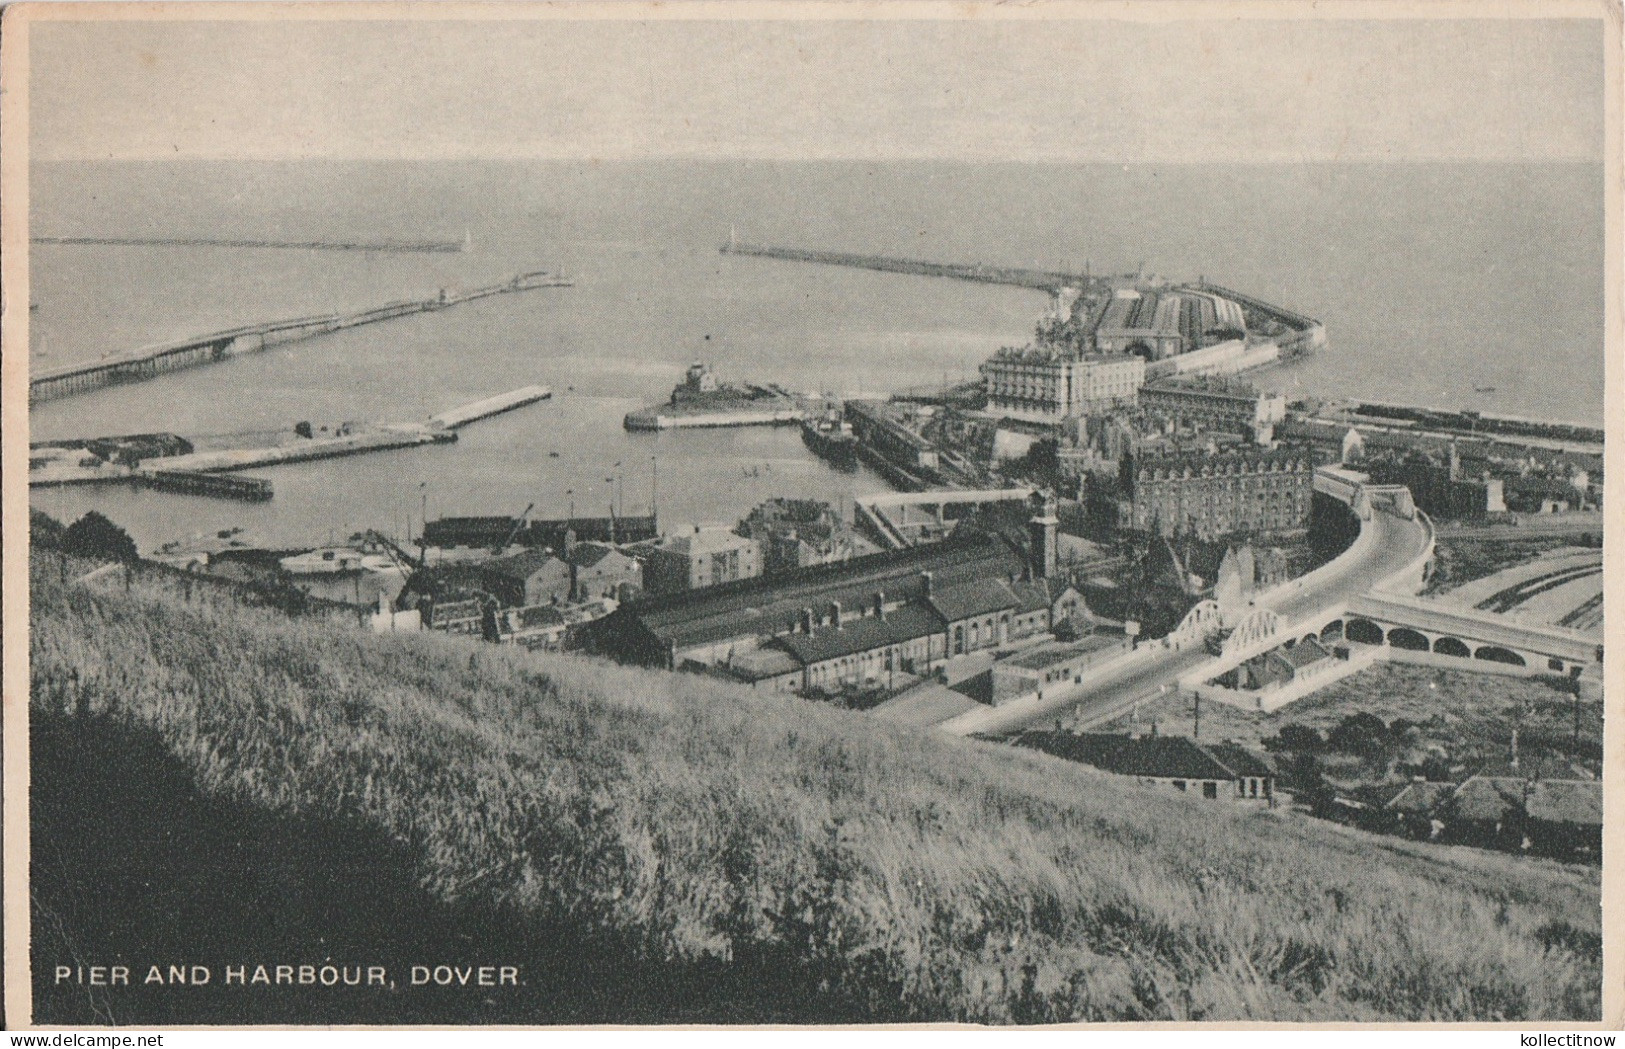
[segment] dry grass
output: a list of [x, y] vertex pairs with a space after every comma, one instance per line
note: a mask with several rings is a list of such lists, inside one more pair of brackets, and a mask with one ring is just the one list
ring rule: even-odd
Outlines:
[[[530, 655], [433, 636], [371, 638], [335, 623], [292, 620], [201, 591], [186, 600], [171, 582], [138, 578], [133, 587], [62, 587], [55, 569], [34, 570], [33, 717], [47, 723], [85, 699], [96, 723], [157, 737], [204, 797], [282, 816], [316, 813], [380, 833], [405, 855], [417, 885], [436, 902], [499, 907], [519, 929], [569, 929], [614, 941], [627, 958], [658, 967], [703, 964], [843, 1003], [844, 1018], [1010, 1022], [1128, 1019], [1433, 1020], [1597, 1019], [1600, 1008], [1598, 875], [1586, 869], [1417, 848], [1264, 813], [1195, 806], [1038, 753], [909, 733], [856, 714], [686, 676], [645, 672], [570, 657]], [[718, 1019], [769, 1018], [719, 1008]], [[341, 862], [314, 848], [305, 863]], [[532, 1021], [555, 1018], [539, 1000]]]

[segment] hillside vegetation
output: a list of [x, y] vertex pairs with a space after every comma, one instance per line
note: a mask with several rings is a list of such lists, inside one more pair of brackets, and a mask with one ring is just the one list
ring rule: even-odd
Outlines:
[[[1596, 871], [1358, 835], [1291, 816], [1171, 797], [1033, 752], [908, 732], [860, 715], [682, 676], [429, 636], [374, 638], [336, 621], [293, 619], [139, 571], [72, 583], [89, 566], [38, 553], [32, 579], [36, 1008], [43, 1018], [156, 1022], [166, 1018], [564, 1022], [965, 1021], [999, 1023], [1131, 1019], [1430, 1020], [1599, 1018], [1601, 955]], [[140, 962], [388, 962], [521, 964], [522, 989], [277, 992], [63, 992], [47, 985], [53, 959], [116, 955]]]

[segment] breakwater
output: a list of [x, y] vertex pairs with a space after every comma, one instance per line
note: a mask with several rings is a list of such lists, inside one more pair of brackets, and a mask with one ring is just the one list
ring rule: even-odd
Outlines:
[[142, 381], [156, 376], [350, 328], [417, 313], [432, 312], [491, 296], [544, 288], [573, 286], [567, 278], [544, 271], [525, 272], [502, 282], [462, 292], [443, 290], [429, 299], [401, 300], [355, 312], [323, 314], [255, 324], [193, 337], [91, 361], [30, 374], [29, 399], [31, 404], [118, 384]]
[[977, 263], [969, 264], [940, 263], [896, 257], [754, 245], [730, 241], [721, 248], [722, 254], [728, 254], [859, 268], [879, 271], [948, 278], [983, 283], [1022, 287], [1054, 294], [1065, 288], [1082, 288], [1090, 282], [1084, 275], [1024, 268], [989, 266]]
[[426, 444], [456, 441], [456, 433], [417, 424], [398, 424], [365, 430], [331, 438], [306, 439], [295, 443], [259, 448], [226, 449], [169, 457], [164, 462], [164, 470], [171, 472], [193, 472], [206, 473], [285, 464]]
[[552, 398], [551, 388], [540, 386], [527, 386], [510, 392], [482, 399], [432, 416], [429, 421], [431, 428], [456, 429], [475, 421], [511, 411], [523, 406]]
[[467, 249], [468, 241], [287, 241], [267, 239], [203, 238], [81, 237], [55, 237], [41, 236], [31, 238], [32, 243], [54, 245], [83, 246], [137, 246], [212, 247], [405, 253], [460, 253]]
[[1300, 313], [1214, 283], [1202, 281], [1190, 286], [1196, 290], [1220, 296], [1235, 302], [1253, 315], [1249, 326], [1261, 319], [1280, 325], [1284, 330], [1274, 337], [1281, 359], [1285, 360], [1313, 353], [1325, 348], [1327, 341], [1324, 326], [1317, 320]]

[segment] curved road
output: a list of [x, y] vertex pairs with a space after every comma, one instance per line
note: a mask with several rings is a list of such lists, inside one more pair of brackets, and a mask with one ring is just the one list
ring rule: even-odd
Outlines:
[[[960, 733], [1005, 733], [1043, 725], [1061, 717], [1076, 717], [1081, 726], [1123, 715], [1135, 703], [1153, 695], [1214, 658], [1200, 643], [1181, 649], [1171, 649], [1133, 658], [1115, 671], [1072, 688], [1046, 695], [1041, 702], [1010, 708], [985, 708], [963, 727], [955, 727]], [[1425, 550], [1430, 532], [1421, 520], [1410, 520], [1379, 510], [1365, 524], [1360, 539], [1316, 576], [1311, 576], [1309, 586], [1284, 588], [1266, 596], [1259, 605], [1273, 609], [1289, 624], [1316, 614], [1341, 611], [1347, 603], [1412, 564]]]

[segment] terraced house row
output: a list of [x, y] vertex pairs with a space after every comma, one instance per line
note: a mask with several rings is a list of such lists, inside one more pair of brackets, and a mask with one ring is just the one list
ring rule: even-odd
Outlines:
[[777, 579], [754, 579], [689, 594], [649, 598], [624, 606], [593, 627], [586, 647], [624, 661], [665, 668], [708, 670], [764, 688], [786, 691], [859, 683], [891, 673], [925, 674], [946, 659], [1046, 632], [1063, 620], [1087, 616], [1080, 594], [1062, 581], [1044, 576], [1045, 564], [1032, 564], [1027, 553], [1000, 536], [978, 535], [801, 570]]

